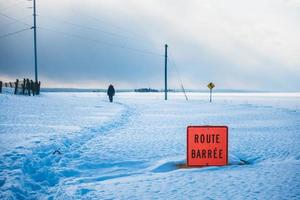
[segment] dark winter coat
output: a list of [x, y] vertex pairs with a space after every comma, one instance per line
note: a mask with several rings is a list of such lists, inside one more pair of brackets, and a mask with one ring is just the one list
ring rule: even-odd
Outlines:
[[108, 96], [114, 96], [115, 94], [115, 90], [113, 86], [114, 85], [110, 85], [108, 88], [107, 93]]

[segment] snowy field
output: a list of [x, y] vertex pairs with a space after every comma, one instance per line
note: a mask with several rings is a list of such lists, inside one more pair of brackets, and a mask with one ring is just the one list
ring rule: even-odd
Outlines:
[[[105, 93], [44, 93], [37, 97], [18, 96], [7, 94], [0, 94], [0, 199], [166, 199], [300, 199], [300, 93], [294, 93], [250, 93], [215, 94], [213, 103], [208, 103], [208, 94], [194, 93], [188, 94], [189, 102], [185, 101], [182, 94], [169, 94], [169, 101], [163, 101], [163, 93], [118, 93], [114, 103], [108, 103]], [[177, 164], [185, 163], [186, 149], [186, 129], [187, 125], [227, 125], [229, 129], [229, 165], [224, 167], [214, 167], [178, 169]]]

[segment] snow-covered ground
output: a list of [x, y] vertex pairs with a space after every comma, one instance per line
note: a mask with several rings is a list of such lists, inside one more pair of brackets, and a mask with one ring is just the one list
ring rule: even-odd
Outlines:
[[[169, 100], [164, 102], [162, 93], [118, 93], [114, 103], [109, 103], [105, 94], [101, 93], [44, 93], [37, 97], [18, 96], [7, 94], [0, 94], [0, 199], [148, 199], [300, 199], [300, 93], [285, 94], [273, 93], [249, 93], [215, 94], [213, 103], [208, 103], [208, 95], [199, 93], [188, 94], [190, 101], [185, 101], [182, 94], [169, 94]], [[229, 165], [224, 167], [212, 167], [185, 169], [179, 169], [175, 166], [185, 162], [186, 150], [186, 129], [187, 125], [227, 125], [229, 129]], [[249, 163], [243, 166], [241, 160]]]

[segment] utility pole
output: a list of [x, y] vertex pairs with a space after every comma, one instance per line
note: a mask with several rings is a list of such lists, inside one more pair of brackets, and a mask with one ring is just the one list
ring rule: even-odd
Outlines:
[[37, 61], [37, 45], [36, 30], [37, 26], [36, 28], [36, 0], [33, 0], [33, 20], [34, 24], [32, 28], [33, 28], [34, 32], [34, 54], [35, 70], [35, 82], [38, 83], [38, 76]]
[[167, 100], [167, 50], [168, 46], [169, 45], [165, 44], [165, 100]]

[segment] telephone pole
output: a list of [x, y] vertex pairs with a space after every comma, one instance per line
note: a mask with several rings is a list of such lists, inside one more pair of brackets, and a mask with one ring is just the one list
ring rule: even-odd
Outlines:
[[169, 45], [165, 44], [165, 91], [164, 89], [165, 93], [165, 100], [167, 100], [167, 50], [168, 46]]
[[34, 24], [32, 28], [33, 28], [34, 32], [34, 55], [35, 71], [35, 82], [38, 83], [38, 76], [37, 61], [37, 45], [36, 30], [37, 26], [36, 28], [36, 0], [33, 0], [33, 20]]

